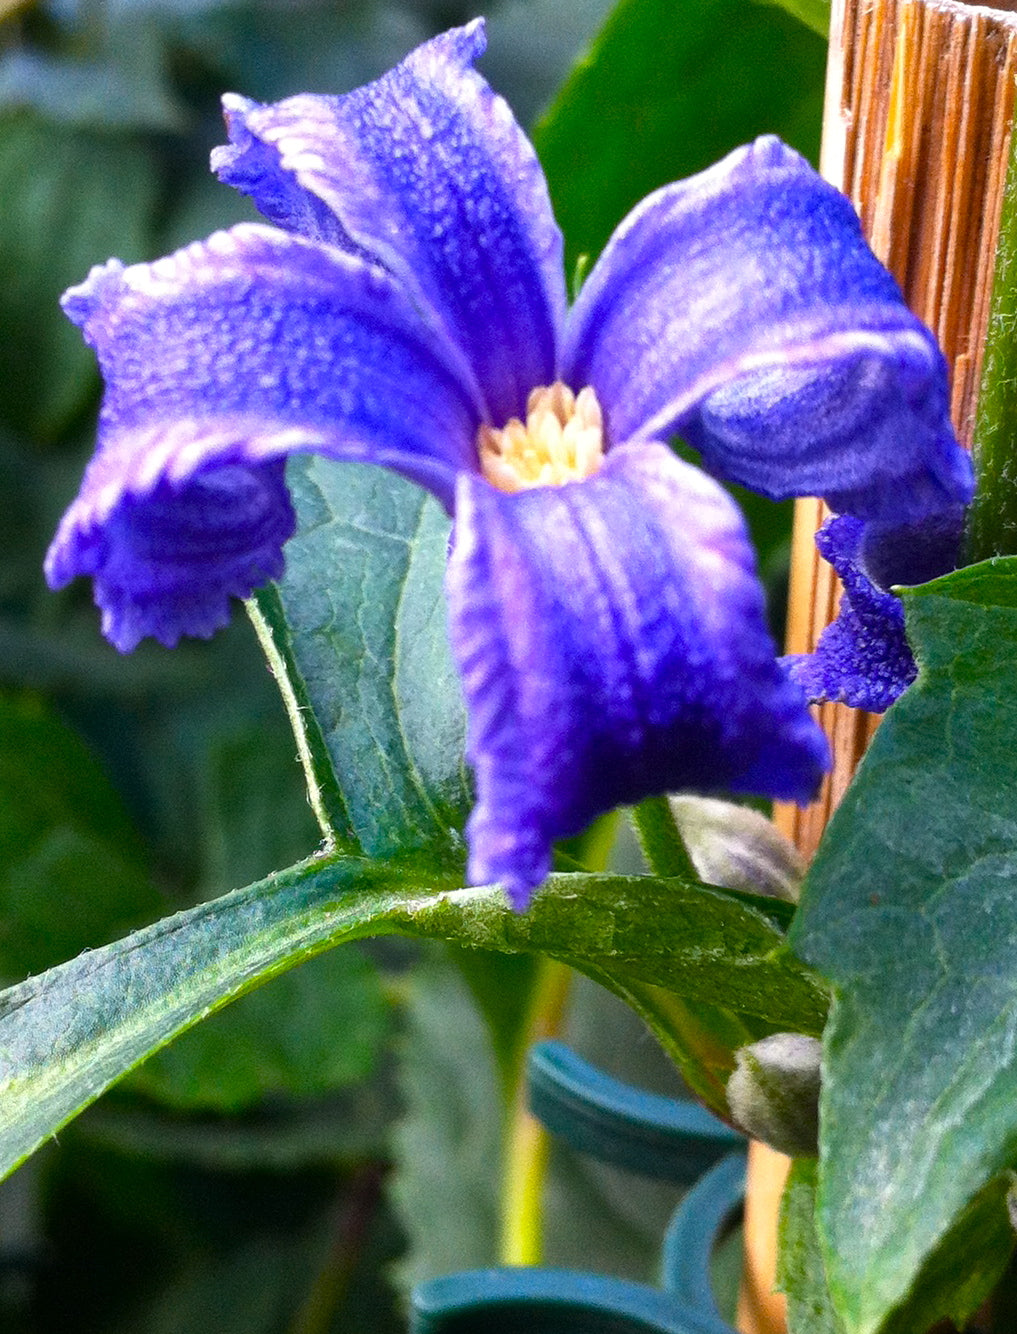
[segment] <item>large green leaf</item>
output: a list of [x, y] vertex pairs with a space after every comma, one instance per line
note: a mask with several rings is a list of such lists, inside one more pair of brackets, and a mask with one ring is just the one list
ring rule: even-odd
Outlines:
[[0, 994], [0, 1172], [8, 1172], [44, 1140], [132, 1067], [198, 1020], [275, 974], [340, 941], [389, 932], [435, 937], [487, 950], [546, 952], [605, 982], [667, 988], [692, 999], [733, 1004], [776, 1028], [815, 1031], [822, 1023], [826, 995], [807, 971], [779, 952], [785, 905], [675, 880], [579, 874], [553, 876], [525, 915], [514, 915], [497, 888], [462, 889], [446, 874], [340, 856], [322, 857], [155, 924], [113, 946], [92, 952]]
[[703, 169], [732, 148], [764, 132], [775, 132], [814, 159], [818, 151], [825, 70], [825, 45], [820, 37], [777, 8], [746, 4], [744, 0], [621, 0], [588, 55], [577, 66], [534, 135], [549, 180], [554, 205], [573, 263], [582, 253], [594, 258], [627, 211], [650, 190]]
[[909, 632], [921, 668], [917, 681], [888, 714], [826, 835], [807, 882], [795, 938], [800, 954], [834, 981], [836, 993], [825, 1053], [818, 1219], [831, 1293], [849, 1334], [923, 1330], [942, 1314], [963, 1322], [1006, 1263], [1014, 1239], [1002, 1204], [1006, 1173], [1017, 1158], [1017, 558], [1002, 558], [974, 566], [905, 593]]
[[304, 739], [322, 817], [348, 845], [372, 856], [390, 856], [425, 847], [449, 866], [462, 864], [461, 830], [471, 800], [463, 759], [464, 713], [446, 632], [443, 574], [449, 539], [449, 519], [425, 492], [384, 469], [311, 457], [293, 460], [287, 473], [298, 516], [298, 533], [287, 546], [284, 581], [259, 595], [260, 631], [278, 657], [274, 668], [292, 694], [291, 717]]

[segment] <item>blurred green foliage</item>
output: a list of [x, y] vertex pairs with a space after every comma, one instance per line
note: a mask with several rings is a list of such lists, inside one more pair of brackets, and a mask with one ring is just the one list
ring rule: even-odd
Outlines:
[[[57, 308], [60, 292], [109, 256], [144, 259], [251, 214], [247, 203], [209, 178], [206, 154], [223, 137], [217, 99], [230, 88], [264, 100], [302, 90], [341, 91], [375, 76], [430, 33], [473, 16], [474, 6], [451, 0], [39, 0], [0, 19], [0, 498], [5, 547], [0, 590], [0, 977], [11, 982], [167, 913], [260, 877], [310, 852], [318, 840], [285, 716], [249, 625], [242, 618], [211, 642], [120, 657], [103, 642], [83, 584], [53, 596], [41, 581], [42, 555], [91, 449], [99, 385], [90, 353]], [[468, 1167], [425, 1054], [473, 1032], [469, 990], [495, 1025], [497, 1050], [509, 1061], [526, 1006], [499, 1002], [529, 987], [529, 966], [474, 960], [466, 989], [440, 960], [420, 971], [402, 942], [345, 947], [249, 996], [150, 1062], [0, 1189], [0, 1327], [12, 1334], [180, 1334], [385, 1332], [402, 1328], [399, 1299], [386, 1265], [401, 1251], [402, 1274], [434, 1272], [434, 1227], [413, 1181]], [[623, 0], [536, 134], [572, 255], [596, 251], [628, 206], [652, 187], [700, 167], [753, 134], [775, 130], [815, 154], [824, 44], [780, 10], [729, 0]], [[610, 0], [505, 0], [491, 4], [485, 71], [529, 124], [542, 112], [611, 9]], [[615, 1201], [595, 1235], [597, 1260], [632, 1274], [650, 1265], [657, 1234]], [[454, 1079], [475, 1127], [498, 1081], [464, 1038]], [[752, 515], [765, 573], [779, 597], [788, 512], [760, 506]], [[569, 1216], [594, 1215], [605, 1197], [566, 1184], [571, 1167], [555, 1179]], [[394, 1153], [406, 1230], [402, 1232], [382, 1184]], [[573, 1023], [598, 1004], [584, 987], [573, 1005]], [[476, 1187], [490, 1211], [496, 1162]], [[427, 1163], [413, 1144], [452, 1145]], [[390, 1130], [401, 1104], [410, 1117], [395, 1141]], [[465, 1186], [451, 1182], [443, 1207]]]

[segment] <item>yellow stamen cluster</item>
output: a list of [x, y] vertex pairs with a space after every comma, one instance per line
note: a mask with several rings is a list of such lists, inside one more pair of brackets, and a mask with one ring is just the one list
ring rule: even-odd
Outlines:
[[528, 397], [526, 423], [514, 417], [501, 430], [482, 425], [477, 440], [481, 470], [493, 485], [507, 493], [542, 486], [555, 486], [588, 477], [598, 471], [603, 461], [603, 426], [600, 406], [592, 386], [582, 389], [578, 395], [560, 381], [548, 387], [535, 388]]

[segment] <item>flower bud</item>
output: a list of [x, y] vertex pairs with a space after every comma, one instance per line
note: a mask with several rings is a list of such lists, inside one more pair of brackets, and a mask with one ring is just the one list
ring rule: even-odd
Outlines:
[[727, 1084], [727, 1096], [732, 1118], [749, 1135], [792, 1157], [815, 1156], [818, 1150], [818, 1109], [820, 1082], [821, 1043], [816, 1038], [794, 1033], [779, 1033], [740, 1049], [735, 1055], [736, 1067]]
[[706, 883], [796, 902], [805, 864], [794, 846], [757, 810], [717, 799], [682, 795], [670, 797], [672, 812], [697, 872]]

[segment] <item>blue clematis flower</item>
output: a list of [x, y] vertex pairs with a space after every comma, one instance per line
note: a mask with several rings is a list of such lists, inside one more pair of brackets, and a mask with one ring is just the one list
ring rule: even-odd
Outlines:
[[812, 704], [832, 700], [875, 713], [886, 711], [917, 677], [917, 667], [906, 637], [903, 603], [892, 590], [893, 586], [921, 584], [957, 568], [964, 524], [963, 507], [951, 507], [918, 523], [897, 526], [864, 522], [847, 514], [827, 519], [814, 538], [819, 552], [836, 570], [844, 589], [837, 618], [822, 631], [813, 654], [788, 656], [783, 661]]
[[249, 194], [272, 225], [241, 225], [149, 265], [105, 264], [65, 296], [65, 309], [97, 351], [106, 382], [97, 454], [47, 556], [51, 584], [91, 574], [106, 635], [124, 651], [149, 634], [170, 646], [183, 634], [208, 635], [228, 617], [228, 601], [282, 572], [281, 546], [294, 525], [282, 469], [287, 454], [309, 450], [390, 467], [430, 489], [455, 517], [447, 577], [450, 635], [466, 698], [477, 801], [468, 829], [471, 882], [500, 882], [518, 907], [550, 869], [550, 845], [610, 807], [676, 788], [722, 788], [806, 801], [816, 789], [828, 752], [798, 689], [778, 668], [744, 524], [724, 490], [664, 444], [677, 431], [699, 449], [708, 469], [777, 498], [812, 493], [867, 521], [902, 523], [968, 498], [971, 470], [948, 425], [943, 357], [864, 243], [851, 205], [780, 141], [765, 137], [698, 176], [653, 193], [622, 223], [567, 312], [561, 242], [538, 161], [510, 112], [472, 67], [485, 43], [481, 21], [430, 40], [378, 81], [342, 97], [298, 96], [270, 106], [227, 96], [229, 144], [212, 155], [220, 179]]

